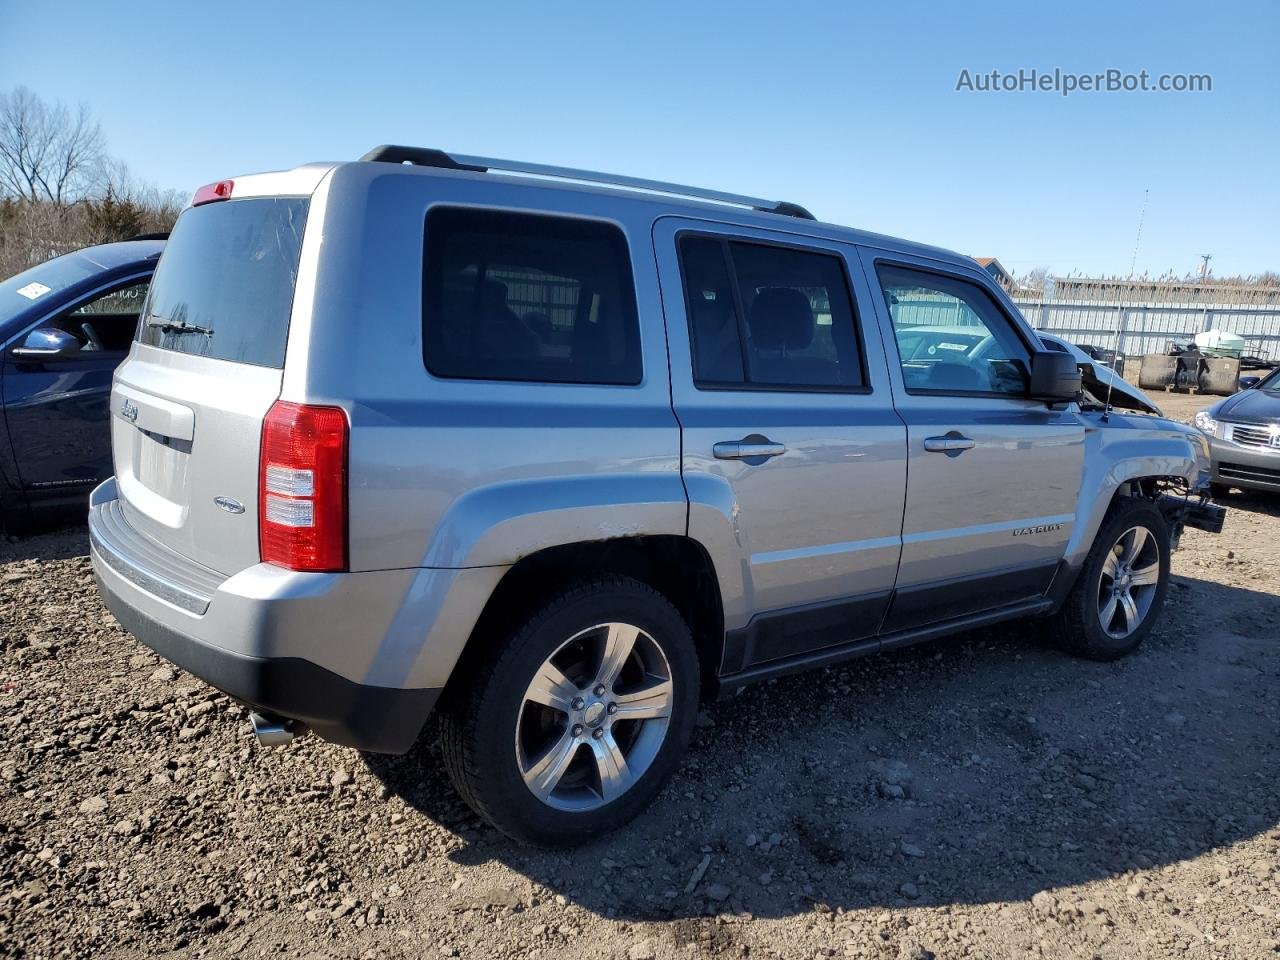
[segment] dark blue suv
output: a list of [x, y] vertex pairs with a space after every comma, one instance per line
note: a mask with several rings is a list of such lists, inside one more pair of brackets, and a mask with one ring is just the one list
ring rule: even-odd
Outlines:
[[139, 313], [164, 243], [163, 238], [142, 238], [92, 247], [55, 258], [0, 283], [0, 527], [16, 531], [35, 518], [70, 508], [82, 517], [92, 487], [112, 474], [108, 405], [114, 369], [125, 358], [135, 334]]

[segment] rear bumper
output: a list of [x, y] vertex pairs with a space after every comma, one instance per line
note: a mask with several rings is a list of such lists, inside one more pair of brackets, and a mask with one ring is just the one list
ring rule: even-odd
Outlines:
[[1280, 449], [1273, 451], [1247, 446], [1213, 437], [1210, 442], [1212, 458], [1212, 476], [1214, 482], [1236, 487], [1271, 492], [1280, 492]]
[[441, 686], [398, 686], [368, 681], [379, 668], [377, 656], [386, 634], [386, 621], [394, 615], [412, 574], [300, 574], [260, 564], [230, 578], [196, 566], [133, 531], [121, 515], [113, 481], [109, 480], [92, 494], [89, 519], [91, 562], [106, 605], [124, 628], [156, 653], [249, 706], [303, 722], [326, 740], [375, 752], [402, 753], [411, 748], [440, 694]]
[[[297, 658], [261, 658], [246, 656], [204, 644], [141, 612], [99, 575], [98, 582], [109, 610], [126, 630], [154, 652], [250, 707], [301, 721], [326, 740], [372, 752], [403, 753], [411, 748], [440, 694], [440, 689], [401, 689], [363, 685], [345, 679], [309, 661]], [[95, 572], [100, 561], [94, 556]]]

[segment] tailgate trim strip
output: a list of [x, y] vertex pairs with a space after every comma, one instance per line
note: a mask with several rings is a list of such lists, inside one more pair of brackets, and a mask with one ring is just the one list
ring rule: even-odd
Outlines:
[[194, 563], [144, 536], [132, 528], [124, 517], [120, 500], [113, 499], [91, 506], [89, 528], [91, 545], [106, 566], [139, 588], [166, 602], [195, 615], [204, 615], [216, 590], [227, 578], [218, 572]]

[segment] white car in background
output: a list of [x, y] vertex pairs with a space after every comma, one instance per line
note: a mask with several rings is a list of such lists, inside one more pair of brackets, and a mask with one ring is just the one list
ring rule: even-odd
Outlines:
[[1055, 335], [1037, 329], [1036, 334], [1047, 349], [1071, 354], [1075, 357], [1082, 373], [1082, 388], [1100, 404], [1163, 416], [1161, 409], [1139, 389], [1106, 364], [1095, 360], [1077, 346]]

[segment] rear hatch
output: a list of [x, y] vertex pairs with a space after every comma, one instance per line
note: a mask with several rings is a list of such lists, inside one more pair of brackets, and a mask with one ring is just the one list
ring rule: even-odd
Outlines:
[[151, 286], [132, 353], [115, 375], [111, 422], [115, 468], [124, 515], [136, 530], [199, 564], [229, 576], [258, 562], [258, 464], [262, 421], [281, 391], [287, 337], [309, 200], [305, 196], [237, 196], [239, 180], [230, 197], [188, 208], [176, 223]]

